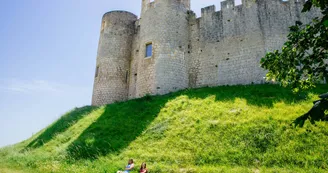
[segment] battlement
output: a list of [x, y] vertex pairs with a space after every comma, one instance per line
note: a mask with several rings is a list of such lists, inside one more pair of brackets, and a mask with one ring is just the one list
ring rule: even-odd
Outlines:
[[151, 9], [156, 8], [156, 6], [158, 6], [162, 4], [172, 3], [172, 5], [180, 6], [188, 10], [190, 10], [190, 0], [142, 0], [142, 8], [141, 12], [142, 14], [148, 10]]
[[236, 5], [235, 0], [227, 0], [221, 2], [221, 9], [217, 12], [215, 5], [208, 6], [201, 9], [201, 16], [195, 20], [198, 24], [202, 37], [201, 38], [210, 42], [215, 42], [224, 38], [243, 35], [256, 32], [262, 33], [267, 35], [286, 34], [289, 30], [289, 26], [293, 25], [298, 20], [304, 20], [304, 14], [300, 13], [305, 0], [256, 0], [258, 1], [250, 0], [243, 0], [241, 4]]
[[258, 1], [252, 0], [242, 0], [242, 4], [238, 5], [236, 5], [235, 0], [227, 0], [221, 2], [221, 9], [217, 12], [216, 9], [215, 5], [208, 6], [201, 9], [201, 16], [199, 17], [204, 17], [212, 15], [215, 13], [227, 12], [229, 11], [240, 12], [243, 8], [245, 12], [246, 11], [253, 6], [257, 6], [260, 7], [260, 6], [264, 7], [265, 6], [270, 7], [268, 6], [273, 6], [276, 8], [284, 7], [283, 8], [289, 7], [291, 9], [297, 7], [302, 7], [305, 2], [305, 0], [269, 0], [271, 1], [263, 0], [256, 0]]
[[230, 9], [235, 7], [235, 1], [233, 0], [225, 0], [227, 1], [222, 1], [221, 4], [221, 10]]
[[201, 16], [204, 16], [209, 14], [213, 14], [216, 10], [216, 6], [214, 5], [210, 5], [212, 6], [208, 6], [206, 7], [201, 9]]

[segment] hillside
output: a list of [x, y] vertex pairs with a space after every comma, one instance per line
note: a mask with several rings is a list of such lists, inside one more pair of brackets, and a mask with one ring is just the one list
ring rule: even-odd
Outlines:
[[303, 96], [294, 95], [289, 89], [285, 89], [275, 85], [251, 85], [249, 86], [227, 86], [187, 90], [163, 96], [147, 96], [143, 98], [99, 107], [88, 106], [74, 109], [64, 115], [58, 120], [29, 139], [18, 144], [0, 149], [0, 172], [45, 172], [68, 173], [72, 172], [87, 173], [111, 173], [123, 168], [129, 158], [133, 158], [138, 168], [142, 161], [147, 162], [148, 168], [153, 172], [241, 172], [289, 172], [328, 172], [328, 122], [320, 122], [312, 126], [308, 121], [304, 128], [294, 128], [290, 125], [293, 120], [310, 109], [313, 101], [317, 99], [316, 95], [328, 91], [328, 86], [319, 86]]

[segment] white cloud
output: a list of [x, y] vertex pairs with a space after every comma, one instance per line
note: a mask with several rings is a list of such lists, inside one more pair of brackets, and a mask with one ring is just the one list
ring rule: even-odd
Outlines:
[[3, 91], [9, 92], [24, 93], [38, 93], [42, 92], [53, 93], [61, 93], [79, 90], [83, 89], [85, 88], [79, 87], [73, 87], [69, 85], [63, 84], [58, 83], [45, 80], [24, 80], [14, 79], [10, 79], [8, 80], [4, 80], [0, 82], [0, 90]]

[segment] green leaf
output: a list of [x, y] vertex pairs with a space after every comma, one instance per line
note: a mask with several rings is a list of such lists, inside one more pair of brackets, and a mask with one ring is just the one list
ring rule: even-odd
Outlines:
[[328, 20], [325, 20], [323, 23], [325, 27], [328, 27]]
[[317, 75], [322, 72], [321, 68], [317, 68], [318, 63], [323, 62], [323, 59], [328, 59], [328, 58], [322, 50], [326, 50], [327, 46], [327, 39], [328, 15], [324, 14], [328, 11], [326, 7], [328, 3], [321, 3], [324, 2], [328, 2], [328, 0], [308, 0], [304, 5], [303, 12], [307, 12], [313, 8], [320, 8], [323, 4], [326, 10], [321, 17], [313, 17], [313, 20], [304, 26], [300, 21], [296, 21], [295, 25], [290, 27], [290, 32], [287, 37], [288, 39], [280, 50], [276, 50], [272, 52], [268, 52], [261, 61], [261, 67], [268, 70], [267, 77], [275, 80], [279, 82], [284, 86], [289, 86], [296, 92], [314, 87], [317, 81], [323, 81], [323, 75]]

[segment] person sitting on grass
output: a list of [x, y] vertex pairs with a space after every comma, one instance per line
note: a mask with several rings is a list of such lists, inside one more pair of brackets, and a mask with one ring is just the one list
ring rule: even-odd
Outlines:
[[148, 171], [146, 167], [146, 163], [144, 161], [141, 165], [140, 169], [140, 173], [148, 173]]
[[133, 159], [129, 159], [128, 164], [125, 169], [124, 171], [119, 171], [116, 173], [130, 173], [134, 168], [134, 164]]

